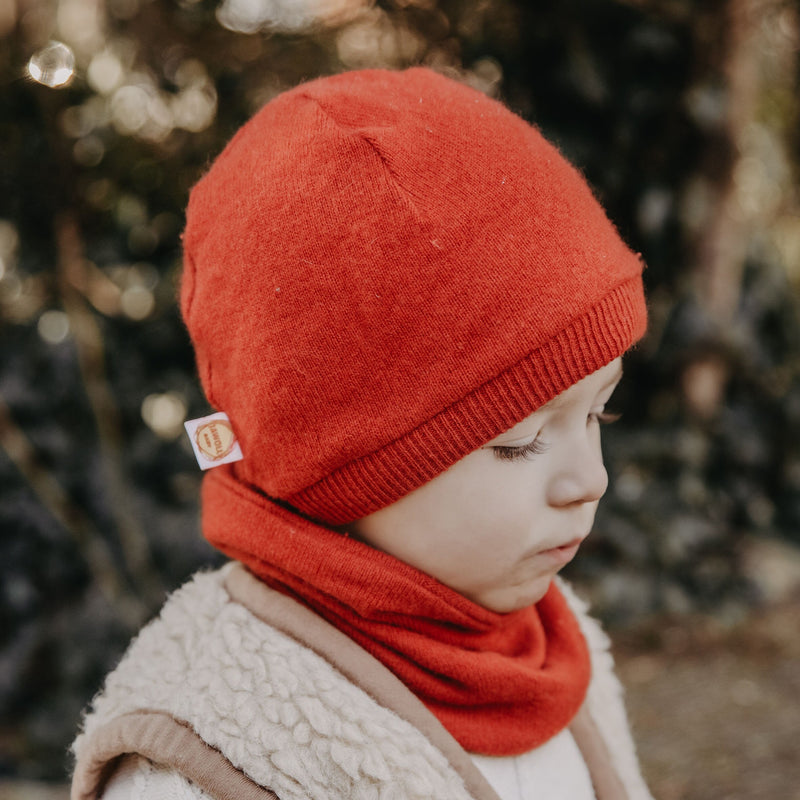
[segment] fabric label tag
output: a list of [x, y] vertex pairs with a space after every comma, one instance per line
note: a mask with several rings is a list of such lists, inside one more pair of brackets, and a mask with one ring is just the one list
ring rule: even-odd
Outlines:
[[228, 417], [224, 412], [218, 412], [205, 417], [187, 421], [184, 424], [200, 468], [204, 470], [227, 463], [238, 461], [244, 458]]

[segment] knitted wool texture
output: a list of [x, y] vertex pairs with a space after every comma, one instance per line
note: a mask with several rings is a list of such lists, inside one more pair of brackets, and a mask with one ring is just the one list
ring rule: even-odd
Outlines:
[[590, 655], [577, 621], [555, 583], [539, 603], [505, 615], [490, 611], [402, 561], [321, 525], [305, 519], [225, 477], [204, 486], [204, 531], [211, 544], [245, 565], [268, 585], [302, 602], [388, 667], [429, 709], [465, 750], [494, 756], [517, 755], [536, 748], [567, 727], [583, 703], [590, 680]]
[[398, 72], [376, 70], [341, 74], [304, 84], [275, 98], [241, 129], [192, 192], [187, 214], [182, 310], [195, 346], [202, 383], [212, 404], [229, 415], [244, 452], [244, 461], [219, 469], [320, 521], [335, 524], [356, 520], [402, 497], [516, 423], [574, 383], [624, 353], [642, 334], [646, 325], [640, 259], [625, 246], [577, 171], [533, 128], [493, 99], [424, 68]]

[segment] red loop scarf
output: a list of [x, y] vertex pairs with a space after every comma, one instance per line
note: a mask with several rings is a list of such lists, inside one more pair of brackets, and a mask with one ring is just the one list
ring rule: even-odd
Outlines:
[[416, 694], [466, 751], [498, 756], [517, 755], [537, 747], [568, 726], [584, 700], [590, 677], [589, 653], [575, 617], [554, 583], [538, 604], [506, 615], [489, 611], [406, 563], [335, 531], [301, 517], [235, 480], [225, 467], [208, 474], [203, 486], [203, 530], [211, 544], [242, 563], [273, 588], [304, 603], [382, 662]]

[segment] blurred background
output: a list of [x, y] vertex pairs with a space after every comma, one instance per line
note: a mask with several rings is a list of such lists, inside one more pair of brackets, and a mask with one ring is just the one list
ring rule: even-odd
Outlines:
[[629, 244], [644, 255], [651, 314], [649, 336], [631, 356], [615, 403], [624, 418], [605, 433], [611, 484], [593, 535], [569, 573], [611, 631], [646, 773], [657, 798], [800, 798], [800, 463], [800, 126], [800, 4], [786, 0], [564, 0], [553, 2], [498, 0], [0, 0], [0, 798], [64, 798], [69, 746], [84, 707], [135, 631], [194, 569], [222, 563], [198, 535], [198, 471], [181, 423], [210, 411], [199, 390], [190, 347], [175, 305], [183, 212], [189, 189], [236, 129], [271, 97], [300, 81], [353, 68], [429, 65], [500, 99], [538, 126], [582, 169]]

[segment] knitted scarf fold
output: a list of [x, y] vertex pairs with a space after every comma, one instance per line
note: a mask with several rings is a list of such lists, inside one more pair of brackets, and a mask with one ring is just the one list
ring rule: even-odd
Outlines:
[[466, 751], [498, 756], [523, 754], [547, 741], [568, 725], [584, 701], [590, 678], [589, 652], [574, 615], [554, 583], [538, 604], [506, 615], [487, 610], [415, 568], [332, 529], [305, 519], [236, 480], [230, 467], [221, 467], [208, 474], [203, 485], [203, 532], [213, 546], [241, 562], [268, 585], [305, 604], [387, 666], [423, 702]]

